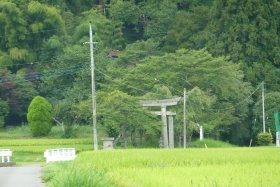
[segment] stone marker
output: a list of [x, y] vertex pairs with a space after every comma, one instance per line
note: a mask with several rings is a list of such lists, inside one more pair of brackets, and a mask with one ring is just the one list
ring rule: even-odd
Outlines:
[[112, 137], [104, 137], [102, 138], [103, 142], [103, 150], [112, 150], [113, 148], [114, 142], [114, 138]]

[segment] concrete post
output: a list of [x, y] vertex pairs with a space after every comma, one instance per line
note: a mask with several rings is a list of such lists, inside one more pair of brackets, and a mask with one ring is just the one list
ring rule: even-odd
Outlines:
[[164, 148], [168, 148], [168, 140], [167, 125], [167, 121], [166, 110], [166, 106], [161, 106], [161, 110], [162, 116], [161, 115], [163, 123], [162, 132], [163, 142], [163, 146]]
[[172, 148], [173, 150], [174, 146], [174, 129], [173, 120], [173, 116], [168, 116], [168, 120], [169, 134], [169, 148]]
[[114, 146], [114, 137], [104, 137], [102, 138], [103, 142], [103, 150], [110, 150], [114, 149], [113, 144]]
[[276, 147], [280, 147], [280, 141], [279, 136], [279, 132], [276, 132]]
[[201, 142], [204, 138], [203, 131], [203, 127], [201, 126], [199, 126], [200, 130], [200, 140]]

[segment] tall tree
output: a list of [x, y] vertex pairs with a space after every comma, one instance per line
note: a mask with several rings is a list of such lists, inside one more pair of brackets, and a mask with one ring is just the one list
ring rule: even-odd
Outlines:
[[[242, 125], [247, 116], [248, 112], [248, 100], [246, 99], [250, 93], [250, 84], [246, 82], [243, 82], [244, 75], [237, 64], [234, 64], [223, 57], [215, 58], [205, 51], [205, 50], [193, 51], [183, 49], [178, 51], [175, 53], [169, 53], [162, 56], [157, 56], [149, 57], [144, 60], [133, 69], [129, 73], [125, 75], [124, 81], [130, 86], [127, 88], [127, 92], [134, 95], [143, 95], [142, 90], [151, 90], [155, 84], [165, 85], [169, 88], [173, 95], [181, 95], [182, 89], [185, 87], [190, 90], [196, 86], [205, 94], [216, 98], [215, 102], [208, 108], [204, 108], [203, 112], [209, 115], [205, 121], [205, 122], [213, 127], [215, 133], [223, 139], [227, 139], [237, 143], [241, 139], [235, 140], [234, 135], [230, 138], [230, 131], [237, 126]], [[245, 133], [243, 138], [248, 138], [248, 134]], [[133, 88], [138, 88], [141, 84], [141, 89], [137, 90]]]
[[130, 137], [132, 141], [132, 144], [136, 145], [136, 136], [138, 136], [141, 140], [144, 136], [147, 139], [155, 141], [159, 136], [159, 131], [161, 124], [157, 119], [142, 108], [139, 103], [137, 98], [136, 98], [117, 90], [107, 93], [100, 93], [101, 98], [100, 99], [99, 115], [100, 117], [101, 123], [105, 128], [108, 136], [116, 137], [121, 136], [122, 140], [122, 145], [126, 148], [128, 137]]

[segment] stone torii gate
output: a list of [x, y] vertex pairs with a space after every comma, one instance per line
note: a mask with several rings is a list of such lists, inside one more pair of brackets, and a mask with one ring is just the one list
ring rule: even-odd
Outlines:
[[[151, 113], [158, 115], [160, 115], [163, 122], [162, 131], [163, 147], [166, 148], [174, 148], [174, 135], [173, 116], [177, 114], [174, 112], [168, 111], [166, 110], [167, 106], [172, 106], [177, 105], [177, 104], [180, 99], [180, 97], [175, 98], [160, 100], [154, 100], [140, 101], [140, 104], [144, 107], [152, 107], [159, 106], [161, 107], [161, 111], [152, 111]], [[168, 124], [167, 121], [167, 117], [168, 119]]]

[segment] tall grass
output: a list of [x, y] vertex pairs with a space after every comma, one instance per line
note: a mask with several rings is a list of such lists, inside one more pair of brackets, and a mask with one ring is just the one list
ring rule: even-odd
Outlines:
[[[89, 177], [92, 173], [102, 173], [103, 178], [111, 182], [116, 186], [142, 186], [146, 187], [191, 186], [231, 186], [247, 186], [280, 186], [280, 181], [279, 177], [280, 169], [280, 163], [279, 150], [276, 148], [215, 148], [211, 149], [184, 149], [167, 150], [153, 149], [131, 150], [120, 150], [92, 152], [82, 152], [78, 157], [71, 165], [72, 169], [82, 173], [81, 175], [77, 175], [65, 170], [64, 174], [59, 175], [52, 178], [48, 183], [54, 183], [51, 181], [61, 181], [60, 185], [64, 187], [64, 180], [68, 187], [75, 186], [64, 179], [74, 177], [78, 180], [86, 181], [86, 179], [90, 179], [87, 183], [83, 183], [84, 187], [90, 186], [94, 179]], [[97, 184], [96, 186], [102, 186]]]
[[71, 163], [69, 164], [63, 163], [59, 163], [57, 164], [52, 164], [48, 165], [45, 169], [46, 175], [44, 175], [43, 180], [48, 183], [48, 187], [68, 187], [72, 186], [79, 187], [94, 187], [98, 186], [107, 187], [113, 187], [114, 185], [111, 181], [106, 178], [102, 173], [98, 172], [91, 168], [78, 168], [74, 167]]

